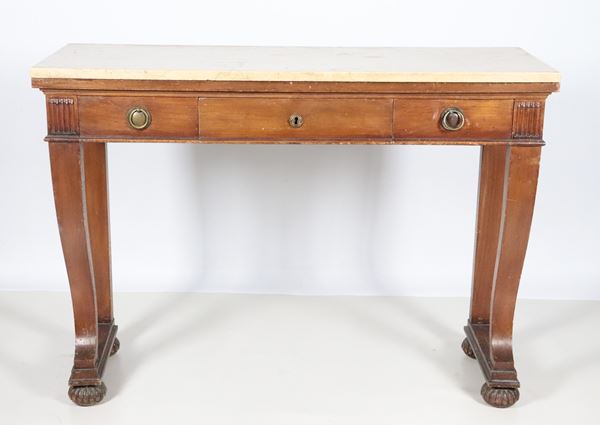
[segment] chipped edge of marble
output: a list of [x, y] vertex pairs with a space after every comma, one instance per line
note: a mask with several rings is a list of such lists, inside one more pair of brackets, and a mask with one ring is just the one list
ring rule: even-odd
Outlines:
[[130, 80], [158, 80], [162, 81], [171, 80], [198, 81], [261, 81], [294, 82], [308, 81], [313, 82], [379, 82], [402, 83], [560, 83], [560, 75], [559, 71], [505, 72], [357, 72], [314, 72], [292, 71], [279, 72], [261, 71], [213, 71], [191, 70], [150, 70], [112, 69], [58, 68], [32, 67], [29, 75], [33, 79], [67, 79]]

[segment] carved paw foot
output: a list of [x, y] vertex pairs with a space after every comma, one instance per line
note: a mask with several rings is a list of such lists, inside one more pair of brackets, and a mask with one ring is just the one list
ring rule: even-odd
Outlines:
[[101, 383], [100, 385], [96, 386], [73, 386], [69, 387], [68, 395], [72, 401], [76, 404], [80, 406], [92, 406], [97, 404], [101, 402], [105, 395], [107, 390], [105, 384]]
[[120, 342], [118, 338], [116, 338], [115, 337], [114, 342], [111, 348], [110, 355], [111, 356], [115, 355], [119, 350], [120, 346]]
[[473, 350], [467, 338], [465, 338], [462, 343], [461, 346], [462, 349], [465, 354], [469, 357], [474, 359], [476, 358]]
[[515, 404], [519, 399], [519, 390], [515, 388], [498, 388], [490, 386], [485, 382], [481, 389], [481, 394], [484, 400], [489, 404], [494, 407], [501, 408], [506, 408], [511, 406]]

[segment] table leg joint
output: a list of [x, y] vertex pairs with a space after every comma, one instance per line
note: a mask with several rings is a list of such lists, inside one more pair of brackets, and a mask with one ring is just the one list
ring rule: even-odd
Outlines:
[[493, 387], [500, 388], [519, 388], [520, 384], [517, 378], [517, 373], [514, 366], [502, 364], [501, 366], [493, 363], [490, 355], [489, 324], [469, 324], [464, 328], [467, 339], [484, 375], [487, 384]]
[[98, 326], [99, 334], [98, 343], [98, 357], [94, 368], [79, 368], [73, 367], [69, 381], [69, 385], [73, 387], [80, 386], [97, 386], [102, 384], [102, 377], [107, 360], [111, 353], [116, 337], [118, 327], [113, 323], [104, 324], [100, 323]]

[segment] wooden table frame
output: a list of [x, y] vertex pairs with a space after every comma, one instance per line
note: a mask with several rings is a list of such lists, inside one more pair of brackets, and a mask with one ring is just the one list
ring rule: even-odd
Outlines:
[[[419, 83], [182, 81], [33, 78], [33, 87], [42, 89], [46, 96], [48, 137], [54, 194], [61, 239], [72, 296], [76, 337], [74, 363], [69, 384], [69, 396], [78, 405], [92, 405], [101, 401], [107, 391], [101, 377], [108, 357], [118, 350], [112, 304], [108, 195], [106, 163], [106, 143], [111, 142], [366, 144], [419, 144], [475, 145], [481, 147], [480, 176], [471, 306], [462, 347], [467, 355], [477, 359], [486, 379], [481, 392], [486, 402], [497, 407], [507, 407], [519, 400], [519, 384], [513, 358], [512, 337], [515, 303], [530, 230], [539, 169], [545, 98], [560, 87], [558, 83]], [[127, 128], [127, 111], [134, 106], [148, 106], [154, 120], [146, 132]], [[446, 108], [455, 106], [465, 110], [465, 128], [458, 131], [447, 131], [440, 127], [440, 116]], [[302, 134], [275, 120], [304, 107], [309, 110]], [[373, 130], [348, 129], [339, 121], [337, 111], [345, 108], [352, 117], [367, 117], [362, 125]], [[257, 116], [247, 110], [248, 105], [261, 109]], [[246, 116], [246, 121], [238, 121], [235, 116]], [[179, 113], [170, 116], [172, 107]]]

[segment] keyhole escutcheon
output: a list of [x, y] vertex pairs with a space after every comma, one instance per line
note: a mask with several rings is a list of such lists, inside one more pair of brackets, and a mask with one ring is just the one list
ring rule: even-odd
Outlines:
[[288, 121], [289, 125], [293, 128], [300, 128], [303, 124], [304, 120], [302, 116], [301, 115], [297, 113], [292, 113], [288, 119]]

